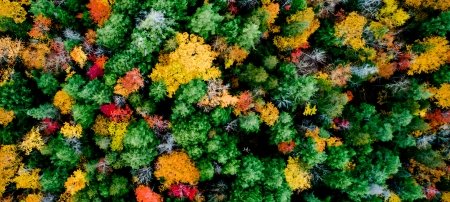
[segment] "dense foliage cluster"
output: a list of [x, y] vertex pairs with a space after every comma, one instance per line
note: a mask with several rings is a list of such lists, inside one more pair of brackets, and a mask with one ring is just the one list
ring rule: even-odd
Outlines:
[[184, 201], [280, 202], [297, 201], [439, 201], [450, 202], [450, 0], [116, 0], [0, 0], [0, 201], [82, 201], [137, 201], [141, 202]]

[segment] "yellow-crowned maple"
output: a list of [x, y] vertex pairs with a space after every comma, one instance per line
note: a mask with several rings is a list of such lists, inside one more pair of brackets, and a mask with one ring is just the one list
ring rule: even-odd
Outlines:
[[78, 46], [74, 48], [73, 49], [70, 53], [71, 58], [82, 68], [83, 68], [87, 60], [87, 56], [82, 49], [81, 46]]
[[429, 73], [438, 70], [440, 66], [446, 63], [449, 59], [450, 45], [445, 37], [436, 36], [434, 37], [429, 37], [418, 43], [420, 45], [426, 47], [426, 51], [418, 55], [412, 60], [410, 67], [407, 73], [409, 75], [424, 73]]
[[302, 191], [307, 189], [311, 187], [311, 182], [310, 184], [311, 178], [312, 178], [310, 173], [308, 173], [305, 169], [300, 166], [300, 163], [298, 158], [294, 158], [290, 157], [289, 156], [286, 168], [285, 167], [284, 172], [287, 183], [291, 189], [295, 191], [295, 190]]
[[19, 145], [19, 148], [23, 151], [24, 151], [26, 155], [29, 155], [33, 149], [35, 149], [39, 151], [42, 150], [43, 146], [44, 146], [44, 142], [38, 128], [37, 127], [33, 127], [25, 136], [23, 140]]
[[67, 122], [66, 121], [62, 127], [61, 127], [60, 131], [63, 135], [64, 137], [69, 138], [81, 138], [82, 134], [82, 126], [79, 124], [73, 125]]
[[21, 159], [17, 152], [17, 146], [15, 145], [0, 145], [0, 196], [5, 192], [6, 188], [7, 185], [12, 182], [16, 172], [18, 169], [20, 165]]
[[261, 120], [269, 126], [273, 126], [278, 119], [279, 117], [279, 110], [272, 104], [274, 103], [269, 102], [263, 106], [259, 106], [257, 105], [256, 109], [260, 114], [260, 116]]
[[15, 23], [21, 23], [25, 21], [27, 12], [23, 6], [29, 5], [30, 4], [30, 0], [0, 0], [0, 17], [10, 18], [13, 19]]
[[172, 97], [181, 84], [185, 84], [194, 79], [208, 80], [220, 77], [221, 73], [219, 69], [211, 65], [217, 54], [211, 50], [211, 48], [208, 44], [204, 44], [204, 39], [193, 34], [183, 33], [177, 33], [175, 37], [179, 47], [174, 51], [168, 54], [164, 54], [159, 57], [159, 60], [150, 76], [153, 81], [164, 81], [167, 87], [168, 97]]
[[18, 170], [17, 175], [14, 179], [15, 185], [16, 183], [16, 188], [21, 189], [19, 188], [26, 189], [40, 189], [41, 187], [41, 185], [39, 179], [40, 176], [39, 175], [40, 169], [25, 169], [23, 166]]
[[335, 36], [343, 40], [343, 45], [348, 45], [354, 49], [357, 50], [361, 49], [365, 46], [365, 42], [362, 38], [362, 33], [365, 25], [367, 21], [365, 17], [360, 15], [359, 14], [355, 12], [351, 12], [343, 21], [335, 24]]
[[86, 177], [86, 173], [78, 169], [79, 170], [74, 171], [72, 175], [67, 179], [64, 185], [66, 189], [66, 193], [73, 195], [79, 191], [86, 187], [87, 181]]
[[15, 116], [14, 111], [5, 110], [5, 109], [0, 107], [0, 125], [6, 126], [13, 120]]

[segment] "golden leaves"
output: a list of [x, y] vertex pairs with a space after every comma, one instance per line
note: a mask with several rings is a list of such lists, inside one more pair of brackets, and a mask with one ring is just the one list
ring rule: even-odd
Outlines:
[[159, 179], [164, 179], [163, 185], [164, 189], [170, 187], [170, 185], [178, 183], [187, 183], [191, 185], [196, 185], [200, 177], [200, 173], [192, 161], [186, 153], [182, 152], [173, 152], [168, 154], [165, 154], [159, 157], [156, 163], [156, 170], [154, 173], [155, 177]]

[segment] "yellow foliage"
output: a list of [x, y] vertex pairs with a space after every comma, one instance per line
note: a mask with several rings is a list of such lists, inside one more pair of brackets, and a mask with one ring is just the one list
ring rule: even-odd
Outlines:
[[265, 3], [262, 7], [261, 9], [265, 10], [268, 14], [266, 21], [267, 26], [268, 24], [269, 30], [274, 31], [274, 30], [272, 27], [273, 23], [274, 24], [280, 10], [280, 7], [278, 3], [274, 3], [270, 2], [272, 3]]
[[307, 116], [314, 115], [315, 115], [317, 110], [316, 106], [315, 104], [312, 108], [310, 105], [310, 103], [307, 103], [307, 104], [303, 113], [303, 115]]
[[389, 197], [388, 202], [401, 202], [401, 200], [399, 196], [393, 192], [390, 192], [390, 193]]
[[287, 23], [290, 24], [298, 22], [303, 22], [309, 24], [309, 26], [306, 30], [299, 34], [295, 36], [290, 37], [276, 36], [274, 39], [274, 43], [279, 49], [284, 51], [301, 47], [308, 43], [307, 41], [310, 35], [312, 34], [319, 28], [320, 24], [319, 20], [315, 18], [314, 12], [312, 8], [308, 7], [306, 10], [300, 11], [287, 18]]
[[19, 167], [21, 160], [20, 156], [17, 153], [17, 147], [14, 145], [0, 145], [0, 197], [4, 192], [6, 187], [9, 183], [13, 181], [13, 178], [15, 174]]
[[22, 6], [30, 4], [30, 0], [0, 0], [0, 17], [12, 18], [13, 19], [15, 23], [21, 23], [25, 21], [27, 12], [26, 11]]
[[39, 193], [40, 194], [28, 194], [26, 198], [25, 197], [25, 202], [41, 202], [43, 198], [43, 195]]
[[77, 192], [81, 190], [86, 187], [87, 182], [86, 177], [86, 173], [78, 169], [79, 170], [74, 171], [73, 175], [68, 178], [64, 185], [66, 189], [66, 193], [73, 195]]
[[270, 102], [265, 105], [266, 106], [261, 107], [257, 106], [256, 109], [260, 114], [261, 119], [269, 126], [273, 126], [278, 119], [279, 117], [279, 110]]
[[450, 202], [450, 192], [448, 191], [444, 191], [446, 192], [442, 192], [441, 199], [442, 202]]
[[343, 144], [340, 138], [336, 137], [331, 137], [327, 139], [326, 138], [326, 142], [327, 146], [335, 146], [333, 147], [341, 146]]
[[66, 121], [62, 127], [61, 127], [60, 131], [63, 135], [64, 137], [69, 138], [81, 138], [82, 134], [82, 128], [80, 124], [72, 125], [67, 122]]
[[227, 56], [225, 60], [225, 67], [226, 69], [232, 66], [235, 62], [239, 65], [240, 64], [247, 58], [248, 54], [248, 52], [244, 49], [239, 47], [239, 46], [233, 45], [228, 52]]
[[109, 135], [109, 130], [108, 130], [110, 122], [107, 118], [101, 115], [98, 115], [96, 118], [95, 122], [92, 128], [92, 129], [96, 134], [105, 136]]
[[80, 46], [78, 46], [74, 48], [70, 53], [71, 58], [76, 62], [78, 63], [81, 68], [83, 68], [87, 60], [87, 55], [85, 54]]
[[181, 183], [187, 183], [191, 185], [196, 185], [200, 177], [200, 174], [198, 170], [195, 166], [193, 162], [186, 153], [182, 152], [173, 152], [168, 154], [164, 154], [157, 159], [156, 166], [156, 170], [154, 173], [155, 177], [163, 181], [162, 183], [164, 188], [169, 188], [172, 184]]
[[164, 81], [167, 86], [168, 97], [172, 97], [181, 84], [185, 84], [194, 79], [208, 80], [220, 77], [221, 73], [219, 69], [212, 66], [212, 61], [216, 58], [217, 54], [211, 50], [211, 48], [208, 44], [204, 44], [204, 39], [193, 34], [183, 33], [177, 33], [175, 38], [178, 44], [178, 48], [169, 54], [160, 55], [159, 61], [156, 65], [150, 77], [154, 81]]
[[320, 129], [317, 126], [314, 130], [309, 130], [308, 128], [305, 134], [306, 137], [312, 137], [316, 144], [315, 143], [315, 147], [316, 151], [321, 152], [323, 152], [325, 149], [326, 143], [326, 139], [319, 136]]
[[310, 180], [311, 182], [311, 174], [309, 173], [300, 166], [299, 159], [290, 157], [288, 159], [287, 165], [284, 171], [285, 177], [287, 182], [289, 186], [292, 190], [297, 190], [302, 191], [307, 189], [311, 187]]
[[44, 143], [38, 128], [37, 127], [33, 127], [25, 136], [23, 141], [20, 143], [19, 148], [23, 151], [24, 151], [26, 155], [29, 155], [33, 149], [39, 150], [40, 152], [44, 145]]
[[238, 99], [237, 97], [230, 95], [228, 91], [228, 87], [222, 84], [223, 81], [219, 79], [215, 80], [212, 80], [208, 81], [208, 90], [207, 95], [206, 95], [202, 98], [198, 104], [198, 106], [203, 107], [206, 109], [211, 109], [215, 107], [220, 105], [222, 108], [230, 106], [234, 106], [237, 103]]
[[401, 8], [399, 8], [397, 0], [383, 0], [384, 4], [385, 4], [383, 8], [381, 8], [378, 14], [378, 19], [386, 25], [390, 27], [395, 27], [403, 25], [410, 17], [408, 13]]
[[407, 0], [405, 1], [406, 5], [416, 8], [432, 8], [432, 9], [445, 11], [449, 9], [450, 7], [450, 0]]
[[125, 134], [127, 131], [128, 122], [117, 122], [111, 121], [109, 124], [108, 128], [108, 132], [112, 139], [111, 146], [111, 150], [114, 151], [121, 151], [123, 148], [123, 141]]
[[[22, 50], [22, 43], [19, 41], [13, 40], [9, 37], [3, 37], [5, 38], [0, 38], [0, 61], [7, 61], [5, 62], [9, 65], [15, 64], [14, 63], [19, 55], [21, 50]], [[2, 9], [1, 7], [0, 10]]]
[[53, 101], [54, 106], [60, 110], [61, 112], [61, 114], [69, 114], [71, 110], [71, 109], [75, 102], [74, 100], [69, 94], [62, 90], [59, 90], [55, 95]]
[[0, 69], [0, 87], [7, 83], [11, 76], [14, 72], [14, 69], [11, 67], [7, 67]]
[[429, 37], [424, 39], [423, 42], [419, 42], [419, 45], [422, 45], [427, 48], [427, 50], [414, 58], [411, 63], [410, 68], [407, 73], [410, 75], [424, 73], [429, 73], [438, 70], [441, 65], [445, 64], [448, 60], [448, 52], [450, 51], [450, 47], [445, 37], [435, 36], [437, 37]]
[[433, 98], [434, 99], [436, 100], [436, 104], [445, 109], [450, 108], [450, 84], [448, 83], [443, 83], [439, 89], [432, 89], [430, 90], [434, 93]]
[[9, 111], [4, 109], [0, 107], [0, 125], [6, 126], [13, 120], [15, 116], [14, 111]]
[[32, 43], [25, 49], [21, 52], [21, 57], [23, 61], [24, 64], [29, 68], [41, 69], [45, 66], [46, 62], [46, 57], [50, 52], [50, 48], [46, 45], [48, 44], [40, 43]]
[[39, 175], [40, 169], [36, 169], [28, 170], [22, 167], [17, 171], [18, 177], [17, 175], [14, 179], [15, 184], [16, 182], [16, 188], [19, 189], [21, 188], [26, 189], [40, 189], [41, 187], [39, 179]]
[[342, 22], [336, 23], [335, 28], [335, 36], [342, 39], [344, 45], [348, 45], [352, 47], [353, 49], [358, 50], [364, 47], [365, 43], [364, 39], [361, 38], [364, 27], [367, 21], [365, 17], [360, 15], [355, 12], [352, 12]]

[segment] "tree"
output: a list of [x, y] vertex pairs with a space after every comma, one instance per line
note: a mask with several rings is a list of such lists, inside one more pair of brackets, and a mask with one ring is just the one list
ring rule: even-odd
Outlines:
[[63, 126], [62, 126], [60, 131], [63, 136], [67, 138], [81, 138], [82, 134], [82, 128], [80, 124], [73, 125], [68, 123], [69, 122], [65, 122]]
[[445, 109], [450, 108], [450, 84], [446, 83], [443, 83], [440, 87], [439, 89], [433, 89], [434, 94], [433, 99], [436, 100], [436, 104]]
[[25, 21], [27, 12], [23, 6], [26, 6], [30, 4], [30, 1], [28, 0], [10, 1], [12, 0], [2, 0], [0, 3], [0, 16], [2, 17], [11, 18], [13, 19], [15, 23], [21, 23]]
[[446, 63], [448, 59], [446, 53], [450, 52], [450, 45], [448, 45], [448, 42], [445, 37], [441, 37], [435, 36], [437, 37], [429, 37], [422, 40], [424, 41], [418, 41], [416, 46], [413, 46], [413, 49], [418, 49], [425, 48], [425, 50], [418, 53], [416, 58], [412, 61], [409, 69], [407, 73], [410, 75], [424, 73], [429, 73], [438, 70], [440, 66]]
[[158, 194], [152, 191], [149, 187], [141, 185], [139, 185], [135, 190], [136, 200], [139, 202], [161, 202], [163, 201], [161, 196]]
[[450, 11], [446, 11], [441, 13], [437, 16], [424, 22], [420, 25], [420, 30], [422, 31], [422, 35], [428, 37], [433, 35], [444, 36], [448, 33], [450, 32]]
[[71, 112], [72, 106], [73, 106], [75, 102], [73, 98], [67, 93], [63, 90], [59, 90], [55, 95], [53, 101], [53, 105], [61, 111], [61, 114], [67, 114]]
[[33, 127], [24, 137], [23, 141], [20, 143], [19, 148], [24, 151], [26, 155], [29, 155], [33, 149], [40, 151], [42, 150], [44, 146], [44, 142], [42, 138], [38, 128], [37, 127]]
[[186, 153], [177, 151], [168, 154], [164, 154], [157, 159], [156, 165], [156, 169], [154, 173], [155, 177], [160, 180], [164, 178], [164, 182], [162, 182], [164, 188], [169, 188], [171, 185], [179, 183], [186, 183], [192, 185], [196, 185], [200, 177], [200, 173], [192, 161]]
[[2, 180], [0, 182], [0, 195], [4, 195], [3, 194], [6, 190], [6, 186], [8, 186], [8, 184], [12, 182], [21, 161], [21, 157], [18, 154], [17, 147], [14, 145], [0, 145], [0, 176]]
[[134, 69], [126, 73], [127, 74], [123, 77], [118, 79], [116, 86], [114, 88], [114, 93], [117, 94], [127, 97], [132, 93], [138, 91], [140, 88], [144, 86], [144, 81], [139, 71], [139, 69], [135, 68]]
[[125, 36], [128, 31], [131, 24], [131, 20], [126, 15], [113, 13], [109, 19], [105, 22], [104, 26], [98, 29], [97, 30], [97, 40], [98, 44], [106, 47], [112, 49], [117, 49], [123, 45], [125, 41]]
[[74, 171], [72, 175], [68, 178], [64, 184], [64, 185], [66, 189], [66, 193], [73, 195], [79, 191], [85, 188], [88, 181], [87, 181], [86, 177], [86, 173], [81, 170], [77, 169], [79, 170]]
[[2, 108], [0, 108], [0, 125], [6, 126], [13, 120], [15, 116], [14, 111], [9, 111]]
[[352, 12], [346, 17], [344, 21], [335, 24], [335, 36], [342, 39], [344, 45], [348, 45], [354, 49], [357, 50], [362, 49], [365, 45], [365, 40], [361, 38], [364, 26], [365, 25], [367, 21], [365, 17], [360, 15], [355, 12]]
[[286, 179], [287, 182], [289, 186], [292, 190], [297, 190], [302, 191], [307, 189], [311, 187], [311, 182], [310, 184], [311, 178], [311, 174], [310, 174], [300, 166], [299, 158], [295, 158], [289, 157], [286, 168], [285, 168], [284, 172]]
[[14, 179], [14, 181], [16, 184], [16, 188], [27, 189], [40, 189], [41, 187], [39, 179], [40, 176], [39, 175], [40, 169], [35, 169], [29, 170], [24, 168], [24, 167], [20, 167], [17, 173], [17, 175]]
[[90, 13], [91, 19], [101, 27], [109, 17], [111, 12], [111, 6], [108, 1], [98, 0], [90, 0], [88, 4], [87, 5], [87, 9], [88, 7]]
[[188, 26], [192, 31], [194, 33], [198, 34], [202, 37], [207, 40], [211, 35], [215, 35], [218, 30], [219, 25], [224, 18], [215, 11], [212, 4], [204, 4], [203, 6], [197, 9], [195, 13], [192, 17], [190, 22]]
[[181, 84], [185, 84], [194, 79], [198, 79], [207, 80], [216, 78], [220, 76], [220, 71], [216, 68], [212, 66], [212, 61], [216, 58], [216, 53], [212, 51], [210, 46], [204, 43], [203, 39], [195, 35], [186, 33], [176, 33], [176, 40], [178, 44], [178, 48], [173, 52], [167, 55], [161, 55], [159, 60], [150, 76], [153, 82], [164, 81], [167, 87], [168, 97], [172, 97]]

